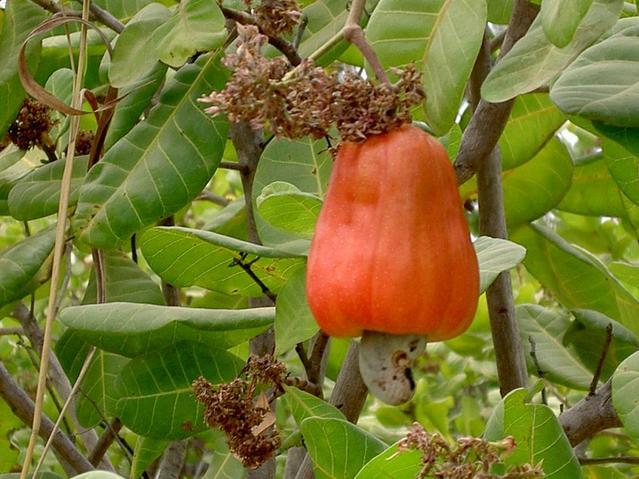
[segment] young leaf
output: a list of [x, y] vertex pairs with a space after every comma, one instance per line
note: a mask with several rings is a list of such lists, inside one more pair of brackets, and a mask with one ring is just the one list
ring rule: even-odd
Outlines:
[[438, 134], [446, 133], [455, 121], [466, 84], [471, 72], [483, 38], [487, 13], [486, 2], [482, 0], [467, 1], [461, 0], [442, 0], [427, 2], [407, 2], [403, 0], [381, 0], [371, 18], [367, 28], [367, 36], [384, 67], [401, 66], [415, 62], [423, 68], [423, 80], [426, 97], [424, 107], [428, 124]]
[[485, 291], [499, 274], [503, 271], [513, 268], [522, 261], [526, 254], [526, 249], [512, 242], [506, 240], [487, 237], [479, 237], [474, 244], [478, 259], [480, 271], [480, 291]]
[[354, 479], [379, 479], [383, 478], [404, 479], [413, 479], [418, 477], [423, 465], [422, 454], [419, 450], [399, 451], [397, 444], [394, 444], [369, 461], [359, 472]]
[[322, 203], [321, 199], [312, 194], [302, 192], [295, 186], [285, 182], [278, 181], [265, 186], [256, 201], [258, 211], [262, 218], [272, 226], [310, 239], [312, 236]]
[[129, 479], [139, 479], [145, 471], [164, 451], [171, 441], [159, 439], [153, 439], [139, 435], [135, 444]]
[[214, 384], [230, 381], [238, 375], [243, 366], [243, 361], [230, 353], [210, 346], [192, 342], [180, 342], [167, 349], [157, 350], [135, 358], [123, 367], [118, 378], [117, 405], [118, 416], [127, 427], [138, 434], [154, 439], [173, 440], [189, 437], [206, 429], [203, 417], [203, 406], [195, 400], [191, 385], [194, 380], [201, 376]]
[[285, 400], [287, 406], [296, 422], [299, 427], [307, 418], [331, 418], [335, 419], [346, 420], [344, 416], [336, 407], [321, 399], [297, 388], [293, 387], [285, 387], [286, 391]]

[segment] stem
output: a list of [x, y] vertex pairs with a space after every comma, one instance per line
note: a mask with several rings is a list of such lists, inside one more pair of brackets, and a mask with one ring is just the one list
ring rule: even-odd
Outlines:
[[599, 359], [597, 367], [590, 385], [589, 394], [591, 396], [595, 394], [598, 383], [602, 372], [606, 357], [608, 353], [609, 347], [612, 341], [613, 326], [612, 323], [609, 323], [606, 328], [606, 335], [602, 349]]
[[113, 443], [123, 426], [119, 418], [114, 418], [107, 426], [103, 434], [89, 455], [88, 458], [92, 465], [97, 466], [104, 456], [112, 443]]

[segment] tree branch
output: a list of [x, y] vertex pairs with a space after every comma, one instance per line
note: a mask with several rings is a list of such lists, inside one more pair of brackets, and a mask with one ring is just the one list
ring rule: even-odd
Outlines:
[[559, 421], [563, 428], [571, 444], [575, 446], [605, 429], [622, 426], [621, 422], [616, 412], [612, 403], [612, 387], [610, 379], [592, 395], [588, 395], [572, 407], [563, 412], [559, 417]]
[[[458, 155], [455, 161], [455, 167], [458, 184], [463, 184], [473, 176], [478, 166], [493, 150], [507, 122], [514, 100], [501, 103], [491, 103], [481, 100], [478, 105], [463, 135]], [[500, 57], [504, 56], [512, 47], [527, 31], [538, 12], [538, 8], [525, 0], [516, 0], [510, 24], [501, 49]]]
[[[106, 10], [93, 3], [90, 5], [90, 17], [92, 20], [96, 20], [104, 24], [104, 25], [117, 33], [121, 33], [124, 28], [124, 24], [121, 22]], [[59, 4], [51, 0], [31, 0], [35, 3], [51, 13], [58, 13], [62, 11], [62, 9]], [[69, 11], [65, 10], [65, 15], [77, 17], [81, 17], [81, 12], [77, 11]]]
[[[30, 397], [23, 391], [13, 379], [2, 363], [0, 361], [0, 395], [9, 406], [15, 415], [26, 424], [31, 424], [33, 421], [34, 409], [34, 404]], [[55, 435], [53, 441], [53, 447], [60, 457], [78, 473], [87, 472], [93, 470], [93, 467], [76, 447], [63, 432], [58, 430]], [[39, 430], [39, 436], [46, 441], [53, 429], [54, 424], [44, 413], [41, 418], [41, 426]]]

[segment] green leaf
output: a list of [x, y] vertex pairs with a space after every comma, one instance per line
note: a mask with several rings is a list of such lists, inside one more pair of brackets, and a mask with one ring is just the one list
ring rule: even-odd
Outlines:
[[160, 96], [159, 105], [154, 108], [147, 119], [137, 125], [108, 151], [102, 160], [91, 169], [81, 190], [74, 225], [78, 235], [90, 245], [110, 250], [140, 229], [176, 212], [193, 200], [210, 179], [220, 161], [225, 146], [227, 121], [220, 117], [212, 119], [202, 111], [196, 100], [203, 94], [222, 87], [225, 78], [216, 56], [205, 56], [179, 70]]
[[310, 339], [320, 329], [315, 321], [306, 299], [306, 268], [301, 268], [291, 276], [278, 295], [276, 303], [276, 313], [274, 326], [275, 332], [276, 355], [282, 354], [293, 348], [296, 344]]
[[400, 451], [397, 444], [394, 444], [369, 461], [359, 472], [354, 479], [412, 479], [419, 477], [419, 473], [424, 465], [422, 459], [423, 454], [417, 450]]
[[[51, 215], [57, 212], [60, 194], [60, 186], [66, 158], [42, 166], [35, 169], [17, 181], [11, 190], [8, 197], [8, 206], [10, 214], [18, 220], [31, 220]], [[88, 156], [74, 157], [70, 187], [69, 205], [72, 206], [76, 204], [80, 187], [86, 175], [88, 162]]]
[[109, 81], [111, 85], [118, 88], [126, 86], [138, 81], [150, 72], [159, 59], [158, 38], [153, 33], [171, 17], [171, 12], [164, 6], [159, 3], [151, 3], [135, 14], [120, 34], [114, 49], [109, 68]]
[[33, 291], [39, 286], [42, 279], [40, 276], [48, 277], [48, 271], [41, 271], [45, 262], [52, 251], [55, 239], [55, 229], [51, 227], [25, 239], [7, 249], [0, 251], [0, 306], [3, 306], [21, 298]]
[[222, 44], [226, 36], [225, 19], [217, 3], [206, 0], [185, 0], [178, 5], [171, 18], [153, 32], [153, 37], [158, 41], [157, 48], [160, 60], [172, 67], [180, 67], [192, 56], [196, 53], [210, 51]]
[[343, 419], [312, 417], [302, 421], [301, 429], [308, 452], [313, 461], [315, 474], [317, 479], [352, 479], [366, 463], [385, 449], [385, 444], [369, 433]]
[[522, 261], [526, 254], [526, 249], [519, 245], [506, 240], [483, 236], [478, 238], [473, 244], [477, 254], [480, 272], [480, 292], [485, 291], [500, 273], [513, 268]]
[[208, 469], [202, 479], [244, 479], [247, 475], [247, 471], [239, 460], [230, 452], [226, 440], [225, 434], [221, 434], [214, 442], [211, 448], [212, 456], [210, 460]]
[[524, 404], [528, 391], [519, 389], [512, 392], [504, 398], [504, 431], [506, 435], [512, 435], [517, 445], [515, 449], [504, 461], [508, 464], [542, 464], [545, 479], [577, 479], [582, 477], [579, 462], [561, 426], [551, 409], [547, 406], [539, 404]]
[[[23, 42], [33, 28], [46, 18], [47, 12], [29, 0], [8, 0], [3, 20], [2, 33], [0, 37], [0, 57], [3, 61], [0, 65], [0, 139], [4, 136], [16, 116], [25, 97], [25, 93], [18, 76], [18, 53]], [[30, 68], [34, 69], [39, 59], [39, 43], [34, 40], [27, 49], [26, 55]]]
[[158, 62], [149, 72], [129, 87], [124, 88], [119, 92], [120, 96], [125, 96], [116, 106], [105, 140], [104, 148], [106, 152], [121, 138], [133, 128], [140, 118], [144, 111], [148, 106], [151, 99], [164, 80], [167, 69], [166, 65], [162, 64]]
[[272, 324], [275, 312], [273, 308], [256, 308], [241, 310], [218, 310], [160, 306], [149, 304], [142, 304], [116, 302], [106, 304], [65, 307], [59, 314], [60, 321], [75, 332], [85, 341], [107, 351], [128, 357], [132, 357], [165, 347], [174, 346], [177, 342], [186, 340], [202, 343], [213, 348], [225, 349], [247, 340], [263, 331]]
[[149, 4], [153, 0], [96, 0], [95, 3], [105, 9], [114, 16], [123, 22], [126, 23], [140, 10], [145, 6]]
[[639, 323], [636, 319], [639, 314], [639, 303], [595, 256], [582, 249], [567, 243], [564, 239], [543, 226], [531, 224], [519, 228], [511, 234], [511, 239], [525, 247], [527, 252], [524, 264], [529, 272], [546, 288], [551, 291], [557, 300], [565, 307], [596, 310], [620, 322], [636, 334], [639, 332]]
[[26, 152], [21, 150], [12, 143], [0, 152], [0, 215], [9, 215], [8, 201], [8, 197], [13, 186], [22, 178], [37, 167], [41, 166], [45, 155], [39, 149], [33, 148]]
[[326, 401], [306, 392], [294, 387], [285, 386], [286, 393], [284, 397], [287, 406], [299, 428], [305, 419], [312, 418], [330, 418], [343, 420], [347, 419], [337, 408]]
[[579, 24], [592, 4], [592, 0], [543, 0], [541, 7], [541, 12], [542, 24], [545, 35], [555, 46], [562, 48], [568, 45], [572, 39], [576, 31]]
[[161, 455], [169, 444], [170, 441], [159, 439], [154, 439], [142, 436], [138, 436], [135, 445], [129, 478], [130, 479], [139, 479], [147, 468]]
[[402, 66], [414, 62], [423, 67], [423, 81], [426, 97], [424, 107], [428, 124], [439, 135], [445, 134], [454, 124], [464, 92], [465, 86], [471, 72], [483, 38], [487, 14], [486, 4], [484, 0], [469, 2], [462, 0], [442, 0], [426, 2], [407, 2], [403, 0], [381, 0], [372, 15], [367, 28], [367, 37], [384, 67]]
[[512, 12], [513, 8], [514, 0], [487, 0], [488, 21], [492, 23], [505, 25], [509, 22]]
[[258, 211], [262, 218], [272, 226], [310, 239], [312, 236], [322, 203], [321, 199], [312, 194], [302, 192], [295, 186], [285, 182], [277, 181], [266, 186], [256, 200]]
[[605, 137], [600, 138], [603, 153], [603, 157], [611, 177], [625, 196], [636, 204], [639, 204], [639, 181], [637, 178], [637, 171], [639, 171], [639, 158], [636, 153], [632, 153], [621, 145]]
[[[275, 139], [268, 144], [262, 155], [256, 171], [253, 188], [254, 202], [263, 188], [276, 181], [285, 181], [297, 187], [300, 191], [314, 195], [320, 198], [324, 197], [332, 166], [332, 159], [328, 151], [328, 145], [325, 139], [315, 141], [307, 138], [300, 140]], [[273, 227], [264, 220], [257, 211], [256, 218], [259, 235], [264, 244], [281, 246], [285, 247], [300, 241], [298, 236]], [[293, 250], [305, 252], [309, 244], [307, 240], [303, 240], [301, 245]]]
[[555, 137], [549, 141], [533, 159], [514, 169], [505, 172], [503, 176], [503, 186], [504, 204], [507, 226], [512, 228], [522, 223], [537, 219], [558, 205], [571, 186], [573, 163], [568, 151], [561, 141]]
[[639, 24], [633, 29], [625, 29], [586, 50], [564, 71], [553, 85], [550, 92], [552, 100], [565, 112], [582, 116], [589, 119], [624, 127], [639, 127], [639, 112], [631, 106], [639, 100], [639, 90], [637, 80], [639, 73]]
[[639, 439], [639, 403], [636, 401], [639, 396], [639, 351], [625, 360], [616, 370], [612, 378], [612, 400], [615, 409], [624, 426], [625, 432], [635, 440]]
[[[67, 105], [71, 104], [72, 91], [74, 76], [73, 70], [66, 68], [60, 68], [52, 73], [47, 80], [45, 85], [45, 89]], [[55, 140], [62, 136], [68, 129], [69, 124], [68, 117], [64, 114], [53, 109], [50, 114], [53, 125], [50, 131], [50, 136]], [[63, 142], [66, 147], [67, 138], [58, 140], [57, 149], [60, 150]]]
[[596, 311], [576, 309], [570, 311], [576, 317], [564, 338], [564, 344], [571, 346], [584, 364], [594, 373], [599, 365], [607, 335], [606, 327], [612, 324], [612, 338], [603, 365], [600, 376], [605, 382], [623, 360], [639, 349], [639, 340], [635, 334], [616, 321]]
[[619, 190], [609, 171], [605, 160], [602, 158], [594, 161], [576, 166], [573, 171], [572, 185], [557, 207], [561, 210], [576, 214], [594, 216], [605, 216], [624, 217], [626, 212]]
[[[593, 375], [580, 361], [578, 355], [566, 349], [563, 343], [567, 337], [567, 332], [571, 326], [570, 315], [550, 310], [537, 305], [527, 304], [516, 306], [516, 316], [520, 331], [521, 342], [524, 348], [529, 372], [536, 374], [539, 366], [545, 377], [553, 382], [575, 389], [588, 390]], [[534, 342], [537, 365], [533, 361], [531, 355], [532, 346], [530, 342], [531, 338]]]
[[535, 94], [522, 95], [516, 99], [508, 121], [500, 139], [499, 144], [502, 156], [502, 170], [507, 170], [523, 164], [537, 155], [547, 142], [552, 139], [555, 133], [565, 121], [565, 117], [550, 100], [548, 94]]
[[95, 471], [90, 471], [79, 475], [73, 476], [73, 479], [122, 479], [122, 476], [111, 472], [100, 470], [93, 470]]
[[144, 232], [140, 239], [140, 247], [150, 267], [167, 282], [175, 286], [182, 287], [194, 285], [229, 294], [241, 294], [249, 296], [257, 296], [263, 293], [253, 278], [236, 263], [240, 261], [246, 265], [250, 263], [250, 271], [273, 292], [280, 289], [294, 270], [302, 262], [301, 258], [291, 258], [292, 255], [273, 248], [258, 245], [211, 232], [178, 227], [156, 227]]
[[537, 17], [528, 31], [498, 63], [488, 76], [482, 86], [482, 97], [487, 101], [496, 103], [505, 101], [524, 93], [527, 93], [547, 84], [554, 76], [562, 71], [584, 50], [615, 24], [623, 5], [623, 0], [593, 0], [592, 6], [579, 25], [570, 43], [563, 48], [558, 48], [550, 42], [544, 33], [541, 16]]
[[118, 399], [117, 404], [118, 414], [124, 425], [136, 433], [150, 438], [166, 440], [175, 440], [191, 436], [207, 428], [203, 419], [203, 405], [195, 400], [191, 385], [194, 380], [201, 376], [214, 384], [227, 382], [235, 378], [244, 366], [240, 359], [226, 351], [191, 342], [180, 342], [167, 349], [154, 351], [133, 359], [122, 369], [118, 379]]

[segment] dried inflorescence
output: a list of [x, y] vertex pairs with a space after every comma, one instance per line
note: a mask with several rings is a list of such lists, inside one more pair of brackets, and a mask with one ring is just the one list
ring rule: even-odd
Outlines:
[[316, 139], [325, 136], [334, 123], [343, 139], [353, 141], [363, 141], [367, 136], [383, 133], [410, 121], [410, 108], [422, 101], [425, 95], [421, 83], [420, 75], [413, 66], [408, 66], [403, 71], [395, 70], [400, 79], [392, 86], [384, 84], [376, 85], [351, 71], [340, 74], [315, 66], [311, 61], [305, 61], [289, 73], [289, 64], [282, 58], [268, 59], [262, 56], [261, 50], [267, 39], [256, 27], [237, 25], [239, 39], [237, 51], [226, 56], [222, 63], [234, 72], [224, 91], [214, 92], [200, 100], [213, 105], [205, 110], [213, 115], [225, 112], [233, 122], [248, 121], [253, 129], [268, 127], [275, 135], [291, 138], [310, 136]]
[[211, 427], [218, 427], [225, 432], [230, 450], [241, 460], [245, 467], [256, 468], [272, 457], [280, 444], [280, 437], [274, 426], [274, 416], [262, 394], [259, 401], [254, 398], [258, 384], [268, 384], [280, 387], [286, 373], [286, 367], [271, 356], [256, 357], [251, 356], [242, 372], [247, 379], [237, 378], [229, 383], [213, 386], [205, 379], [201, 377], [194, 381], [193, 387], [197, 400], [205, 405], [205, 422]]
[[92, 144], [95, 136], [94, 132], [86, 130], [81, 130], [78, 134], [76, 139], [75, 146], [75, 155], [85, 155], [90, 153]]
[[[261, 0], [258, 6], [253, 8], [255, 18], [262, 31], [268, 36], [277, 37], [291, 32], [298, 23], [302, 15], [298, 2], [295, 0]], [[251, 8], [252, 0], [244, 0], [247, 7]]]
[[494, 465], [502, 463], [502, 456], [512, 451], [515, 446], [513, 438], [509, 437], [498, 443], [492, 443], [480, 438], [472, 437], [461, 437], [452, 446], [439, 435], [426, 432], [420, 424], [414, 423], [406, 437], [399, 444], [399, 450], [404, 451], [414, 449], [419, 450], [423, 455], [422, 460], [424, 465], [418, 476], [419, 479], [429, 478], [446, 479], [534, 479], [543, 478], [543, 470], [538, 466], [527, 465], [511, 467], [503, 474], [495, 474], [490, 471]]
[[10, 126], [8, 131], [8, 135], [11, 141], [21, 149], [27, 150], [35, 146], [42, 146], [49, 147], [51, 142], [48, 133], [53, 125], [53, 122], [50, 117], [50, 108], [43, 104], [33, 99], [26, 97], [15, 120]]

